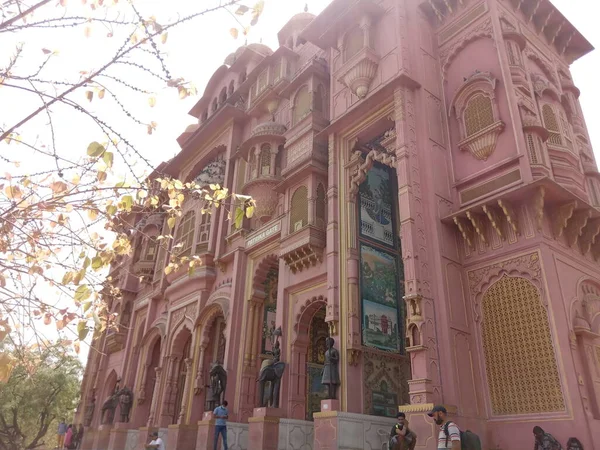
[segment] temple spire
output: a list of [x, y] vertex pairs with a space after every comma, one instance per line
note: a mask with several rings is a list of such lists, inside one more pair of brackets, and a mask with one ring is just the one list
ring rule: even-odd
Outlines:
[[304, 9], [305, 14], [307, 11], [308, 13], [308, 3], [306, 3]]

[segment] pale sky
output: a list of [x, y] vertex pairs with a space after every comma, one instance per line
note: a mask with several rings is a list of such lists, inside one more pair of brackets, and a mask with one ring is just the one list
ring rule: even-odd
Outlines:
[[[234, 51], [244, 43], [244, 36], [234, 40], [228, 30], [236, 24], [229, 15], [219, 11], [169, 31], [168, 43], [160, 48], [169, 53], [164, 58], [168, 68], [174, 77], [182, 77], [193, 82], [198, 89], [198, 96], [179, 101], [176, 91], [154, 83], [158, 90], [155, 94], [157, 101], [155, 108], [148, 107], [148, 94], [137, 94], [128, 90], [114, 91], [123, 96], [121, 101], [145, 123], [155, 121], [158, 127], [152, 136], [147, 135], [145, 126], [127, 122], [121, 123], [126, 135], [152, 164], [156, 165], [174, 156], [180, 150], [175, 138], [196, 120], [186, 114], [202, 95], [206, 83], [228, 54]], [[5, 66], [13, 52], [15, 42], [24, 42], [26, 59], [19, 68], [25, 73], [39, 64], [43, 48], [60, 51], [47, 68], [54, 79], [73, 78], [72, 74], [99, 67], [119, 46], [123, 39], [119, 36], [108, 39], [106, 29], [97, 26], [91, 29], [89, 37], [85, 37], [81, 27], [65, 30], [39, 30], [29, 33], [0, 34], [0, 67]], [[595, 51], [576, 62], [571, 68], [575, 83], [581, 91], [581, 102], [595, 152], [600, 152], [600, 87], [597, 70], [600, 66], [600, 53]], [[83, 156], [89, 142], [104, 139], [95, 126], [81, 119], [78, 114], [63, 106], [55, 106], [52, 111], [56, 114], [55, 128], [60, 136], [57, 140], [61, 153], [75, 158]], [[306, 0], [265, 0], [265, 8], [257, 26], [253, 27], [248, 37], [248, 42], [261, 42], [274, 49], [278, 47], [276, 34], [292, 15], [301, 12], [306, 4]], [[596, 0], [551, 0], [594, 46], [600, 46], [600, 28], [597, 23], [600, 12], [600, 3]], [[39, 97], [26, 95], [19, 91], [5, 87], [0, 89], [0, 127], [11, 126], [39, 105]], [[155, 15], [158, 22], [194, 11], [200, 3], [203, 8], [216, 4], [219, 0], [138, 0], [134, 3], [146, 16]], [[21, 161], [21, 168], [17, 169], [0, 160], [0, 173], [9, 172], [13, 174], [39, 171], [48, 168], [48, 162], [33, 156], [24, 149], [0, 144], [0, 154]], [[94, 99], [91, 104], [86, 101], [83, 91], [72, 97], [103, 117], [113, 118], [120, 124], [120, 110], [106, 100]], [[48, 142], [49, 132], [47, 117], [42, 114], [19, 132], [31, 141], [38, 135], [40, 140]], [[147, 82], [148, 78], [139, 75], [131, 76], [127, 65], [111, 72], [132, 84]], [[329, 4], [331, 0], [310, 0], [308, 4], [309, 13], [318, 14]], [[70, 14], [85, 14], [80, 0], [69, 0], [67, 7]], [[82, 346], [81, 358], [85, 359], [87, 352]], [[51, 3], [48, 8], [60, 8]]]

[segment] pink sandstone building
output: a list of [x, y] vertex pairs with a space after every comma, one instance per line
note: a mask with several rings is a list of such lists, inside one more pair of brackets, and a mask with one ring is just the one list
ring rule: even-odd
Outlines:
[[[506, 450], [532, 448], [532, 426], [539, 425], [565, 445], [570, 436], [578, 438], [587, 450], [600, 448], [600, 177], [569, 66], [593, 48], [548, 0], [334, 0], [318, 17], [306, 12], [293, 16], [278, 33], [279, 47], [274, 51], [261, 44], [247, 44], [225, 58], [190, 114], [199, 120], [178, 138], [182, 151], [155, 171], [202, 184], [216, 183], [256, 199], [256, 213], [236, 230], [223, 207], [202, 215], [200, 203], [190, 200], [174, 230], [181, 255], [200, 255], [203, 264], [192, 272], [163, 274], [168, 251], [153, 237], [168, 231], [161, 215], [138, 214], [130, 230], [136, 252], [112, 271], [124, 298], [111, 308], [119, 315], [120, 329], [103, 334], [95, 343], [103, 352], [90, 352], [77, 422], [91, 419], [83, 449], [139, 449], [155, 429], [172, 450], [212, 448], [213, 425], [209, 370], [218, 362], [226, 371], [230, 415], [228, 432], [230, 449], [384, 449], [397, 410], [404, 411], [418, 436], [417, 449], [434, 450], [437, 428], [425, 413], [435, 404], [445, 404], [455, 422], [480, 434], [485, 449]], [[270, 358], [275, 330], [280, 329], [281, 361], [285, 362], [278, 408], [260, 408], [256, 379], [264, 360]], [[338, 400], [326, 400], [321, 378], [327, 336], [332, 336], [340, 355]], [[118, 385], [134, 391], [129, 422], [120, 421], [119, 406], [112, 423], [101, 423], [101, 406]]]

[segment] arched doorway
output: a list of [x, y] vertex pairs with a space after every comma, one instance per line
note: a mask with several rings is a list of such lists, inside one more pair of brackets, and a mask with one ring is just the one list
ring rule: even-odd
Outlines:
[[200, 344], [197, 355], [197, 369], [196, 378], [193, 383], [194, 396], [192, 403], [190, 422], [195, 423], [201, 419], [204, 411], [209, 411], [214, 409], [212, 393], [210, 386], [210, 372], [213, 364], [225, 365], [226, 335], [226, 323], [221, 308], [215, 305], [211, 305], [206, 313], [202, 313], [204, 327], [200, 321], [201, 332]]
[[313, 413], [320, 411], [320, 401], [326, 398], [326, 388], [321, 383], [326, 347], [326, 339], [328, 336], [328, 326], [325, 320], [325, 307], [321, 306], [312, 317], [308, 331], [309, 339], [307, 355], [307, 364], [306, 403], [306, 420], [313, 421]]
[[178, 373], [176, 379], [176, 383], [175, 405], [173, 413], [172, 423], [177, 425], [182, 407], [183, 398], [185, 387], [186, 379], [188, 375], [187, 364], [185, 364], [185, 360], [189, 358], [191, 353], [191, 347], [192, 337], [190, 333], [184, 344], [181, 355], [178, 362]]
[[161, 343], [161, 338], [159, 337], [149, 345], [145, 363], [142, 368], [143, 372], [140, 381], [140, 387], [138, 390], [138, 396], [136, 408], [135, 408], [132, 421], [136, 427], [146, 426], [148, 422], [154, 391], [156, 387], [156, 368], [160, 366]]

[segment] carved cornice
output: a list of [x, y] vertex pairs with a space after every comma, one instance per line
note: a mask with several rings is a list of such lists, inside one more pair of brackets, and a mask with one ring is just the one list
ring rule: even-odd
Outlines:
[[582, 235], [583, 231], [586, 226], [588, 221], [592, 214], [591, 210], [587, 209], [582, 209], [584, 210], [579, 210], [574, 213], [572, 218], [570, 219], [565, 233], [567, 244], [572, 248], [578, 241], [578, 240]]
[[590, 250], [592, 246], [596, 241], [598, 234], [600, 234], [600, 219], [594, 219], [588, 221], [586, 227], [584, 228], [580, 238], [579, 239], [579, 243], [581, 252], [585, 255]]
[[560, 238], [562, 236], [565, 229], [574, 212], [577, 207], [578, 203], [577, 201], [572, 201], [558, 207], [553, 211], [553, 215], [552, 228], [553, 234], [556, 239]]

